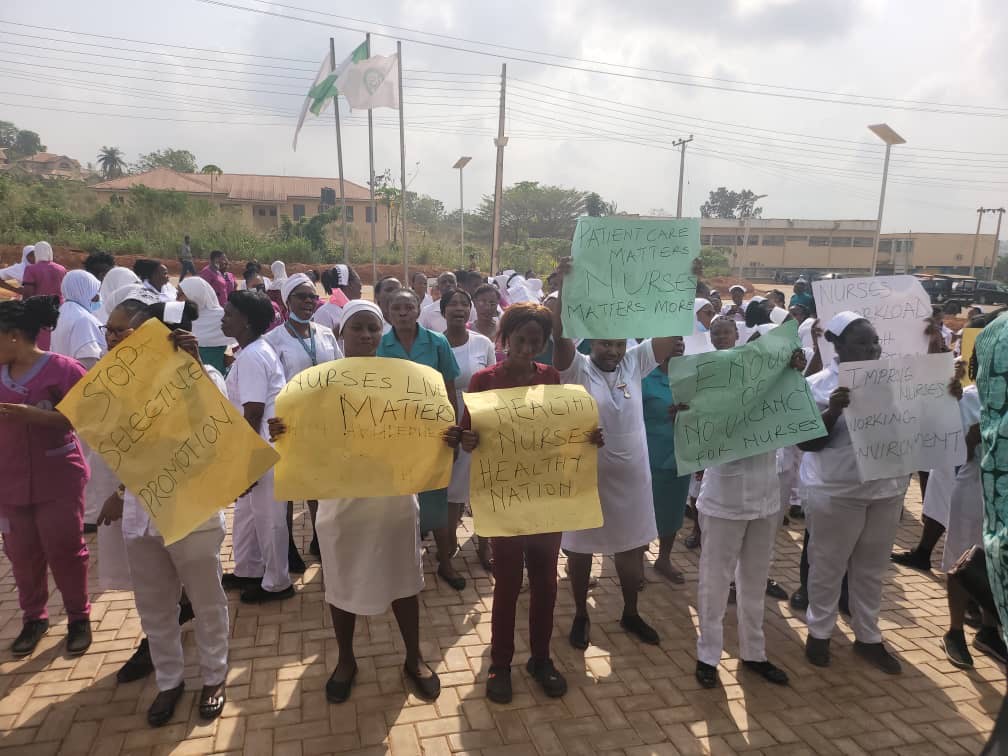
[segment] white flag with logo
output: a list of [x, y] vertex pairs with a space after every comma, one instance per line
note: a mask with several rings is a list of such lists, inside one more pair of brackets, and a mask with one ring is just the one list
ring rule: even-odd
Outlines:
[[321, 64], [318, 72], [306, 97], [301, 110], [295, 132], [292, 148], [296, 151], [298, 136], [308, 112], [316, 116], [320, 115], [338, 94], [336, 84], [338, 77], [355, 62], [367, 60], [368, 52], [368, 44], [364, 41], [355, 50], [334, 69], [330, 55], [326, 55]]
[[362, 110], [384, 107], [395, 109], [399, 108], [398, 55], [386, 56], [377, 56], [353, 63], [342, 72], [336, 83], [339, 93], [345, 97], [352, 108]]

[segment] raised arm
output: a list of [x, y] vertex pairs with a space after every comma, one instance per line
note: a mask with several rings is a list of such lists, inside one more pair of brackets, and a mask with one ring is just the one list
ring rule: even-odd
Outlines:
[[558, 276], [557, 301], [553, 314], [553, 337], [554, 341], [553, 366], [557, 371], [562, 372], [570, 367], [576, 355], [576, 348], [574, 342], [563, 335], [562, 317], [563, 303], [563, 291], [565, 278], [572, 270], [572, 260], [569, 256], [560, 259], [557, 269]]

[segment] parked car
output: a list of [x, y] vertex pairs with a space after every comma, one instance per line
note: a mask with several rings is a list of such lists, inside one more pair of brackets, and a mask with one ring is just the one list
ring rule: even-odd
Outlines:
[[917, 278], [933, 304], [942, 305], [949, 301], [960, 299], [954, 292], [954, 280], [943, 276], [936, 276], [918, 275]]
[[963, 279], [955, 282], [953, 286], [953, 293], [958, 299], [982, 305], [993, 304], [1004, 305], [1008, 304], [1008, 286], [996, 281], [979, 281], [975, 279]]

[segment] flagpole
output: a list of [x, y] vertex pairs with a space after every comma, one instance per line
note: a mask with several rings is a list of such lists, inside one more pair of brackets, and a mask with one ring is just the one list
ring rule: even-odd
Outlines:
[[[377, 220], [377, 207], [375, 199], [374, 141], [373, 136], [373, 110], [368, 108], [368, 131], [369, 153], [371, 222], [370, 227], [372, 267], [372, 282], [378, 282], [377, 270], [376, 228]], [[366, 33], [367, 57], [370, 58], [370, 33]]]
[[397, 40], [397, 60], [399, 111], [401, 166], [401, 186], [400, 215], [402, 223], [402, 236], [404, 272], [403, 285], [409, 287], [409, 260], [406, 227], [406, 176], [403, 91], [402, 77], [401, 42]]
[[[340, 196], [341, 217], [344, 264], [349, 264], [349, 256], [347, 222], [347, 211], [345, 195], [342, 149], [338, 93], [333, 96], [337, 145], [338, 172]], [[334, 38], [330, 37], [330, 63], [332, 72], [336, 72]]]

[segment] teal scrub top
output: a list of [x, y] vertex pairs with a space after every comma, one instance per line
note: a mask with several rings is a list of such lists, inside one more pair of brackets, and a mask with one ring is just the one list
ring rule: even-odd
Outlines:
[[393, 329], [383, 336], [377, 350], [377, 356], [404, 359], [428, 366], [440, 372], [445, 382], [453, 381], [460, 376], [460, 370], [450, 345], [445, 336], [417, 325], [418, 333], [411, 350], [408, 354], [397, 338]]
[[676, 470], [674, 434], [674, 425], [668, 414], [668, 407], [674, 403], [667, 376], [660, 369], [656, 368], [642, 379], [641, 386], [644, 418], [650, 467], [656, 470]]

